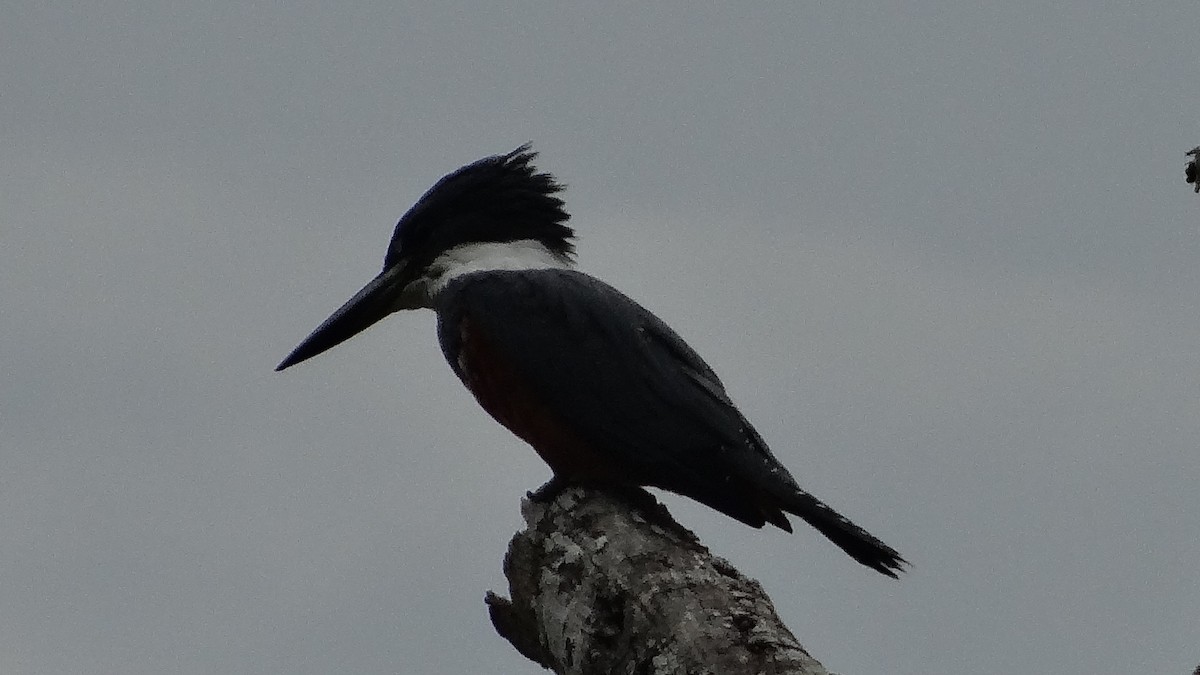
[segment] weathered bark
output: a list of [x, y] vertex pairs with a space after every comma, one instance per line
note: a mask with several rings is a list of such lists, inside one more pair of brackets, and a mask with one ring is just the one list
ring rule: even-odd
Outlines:
[[1185, 154], [1193, 158], [1185, 167], [1185, 179], [1187, 183], [1194, 184], [1195, 193], [1200, 193], [1200, 167], [1197, 166], [1200, 161], [1200, 146], [1196, 147]]
[[547, 504], [525, 500], [521, 508], [528, 527], [513, 537], [503, 567], [510, 584], [510, 600], [489, 592], [486, 601], [494, 627], [523, 655], [556, 673], [584, 675], [622, 673], [632, 675], [776, 673], [826, 675], [825, 669], [806, 652], [782, 623], [760, 585], [710, 553], [691, 532], [679, 525], [655, 499], [643, 490], [599, 491], [571, 487]]

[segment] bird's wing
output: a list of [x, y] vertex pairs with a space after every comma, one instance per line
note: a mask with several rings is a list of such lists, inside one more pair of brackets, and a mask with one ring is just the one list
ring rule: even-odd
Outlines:
[[[634, 482], [662, 487], [696, 498], [741, 519], [762, 521], [757, 508], [718, 503], [748, 489], [788, 495], [797, 489], [794, 481], [731, 402], [716, 374], [672, 329], [644, 308], [602, 282], [581, 273], [562, 270], [507, 271], [503, 285], [465, 277], [452, 291], [455, 313], [468, 317], [473, 330], [486, 337], [489, 347], [553, 415], [595, 447], [601, 447]], [[445, 326], [450, 310], [441, 310], [443, 347], [456, 338]]]

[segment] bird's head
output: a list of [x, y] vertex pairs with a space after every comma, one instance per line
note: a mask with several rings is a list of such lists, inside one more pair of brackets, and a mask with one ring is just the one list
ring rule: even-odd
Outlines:
[[314, 331], [275, 368], [279, 371], [330, 349], [398, 310], [432, 306], [434, 296], [451, 278], [475, 271], [569, 266], [574, 253], [572, 229], [565, 224], [569, 217], [556, 193], [563, 188], [549, 173], [539, 173], [531, 163], [537, 154], [526, 144], [507, 154], [484, 158], [444, 176], [403, 215], [397, 223], [380, 273]]

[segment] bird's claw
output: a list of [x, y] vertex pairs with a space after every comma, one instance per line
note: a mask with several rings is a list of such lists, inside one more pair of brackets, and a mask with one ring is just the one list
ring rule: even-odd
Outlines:
[[535, 490], [527, 492], [527, 498], [536, 503], [546, 503], [551, 501], [561, 494], [564, 489], [568, 487], [568, 483], [556, 476], [555, 476]]

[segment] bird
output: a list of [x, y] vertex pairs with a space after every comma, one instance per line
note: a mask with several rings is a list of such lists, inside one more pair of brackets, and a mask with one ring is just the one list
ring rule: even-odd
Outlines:
[[574, 235], [557, 178], [534, 167], [537, 154], [528, 142], [510, 152], [482, 158], [442, 177], [397, 221], [381, 272], [299, 344], [275, 369], [281, 371], [333, 348], [396, 311], [434, 309], [441, 350], [451, 369], [489, 415], [532, 447], [552, 471], [551, 480], [529, 496], [544, 502], [569, 486], [654, 487], [689, 497], [755, 529], [769, 524], [792, 533], [787, 513], [803, 519], [860, 564], [893, 578], [909, 564], [899, 553], [803, 489], [734, 404], [714, 370], [664, 321], [607, 283], [576, 269]]

